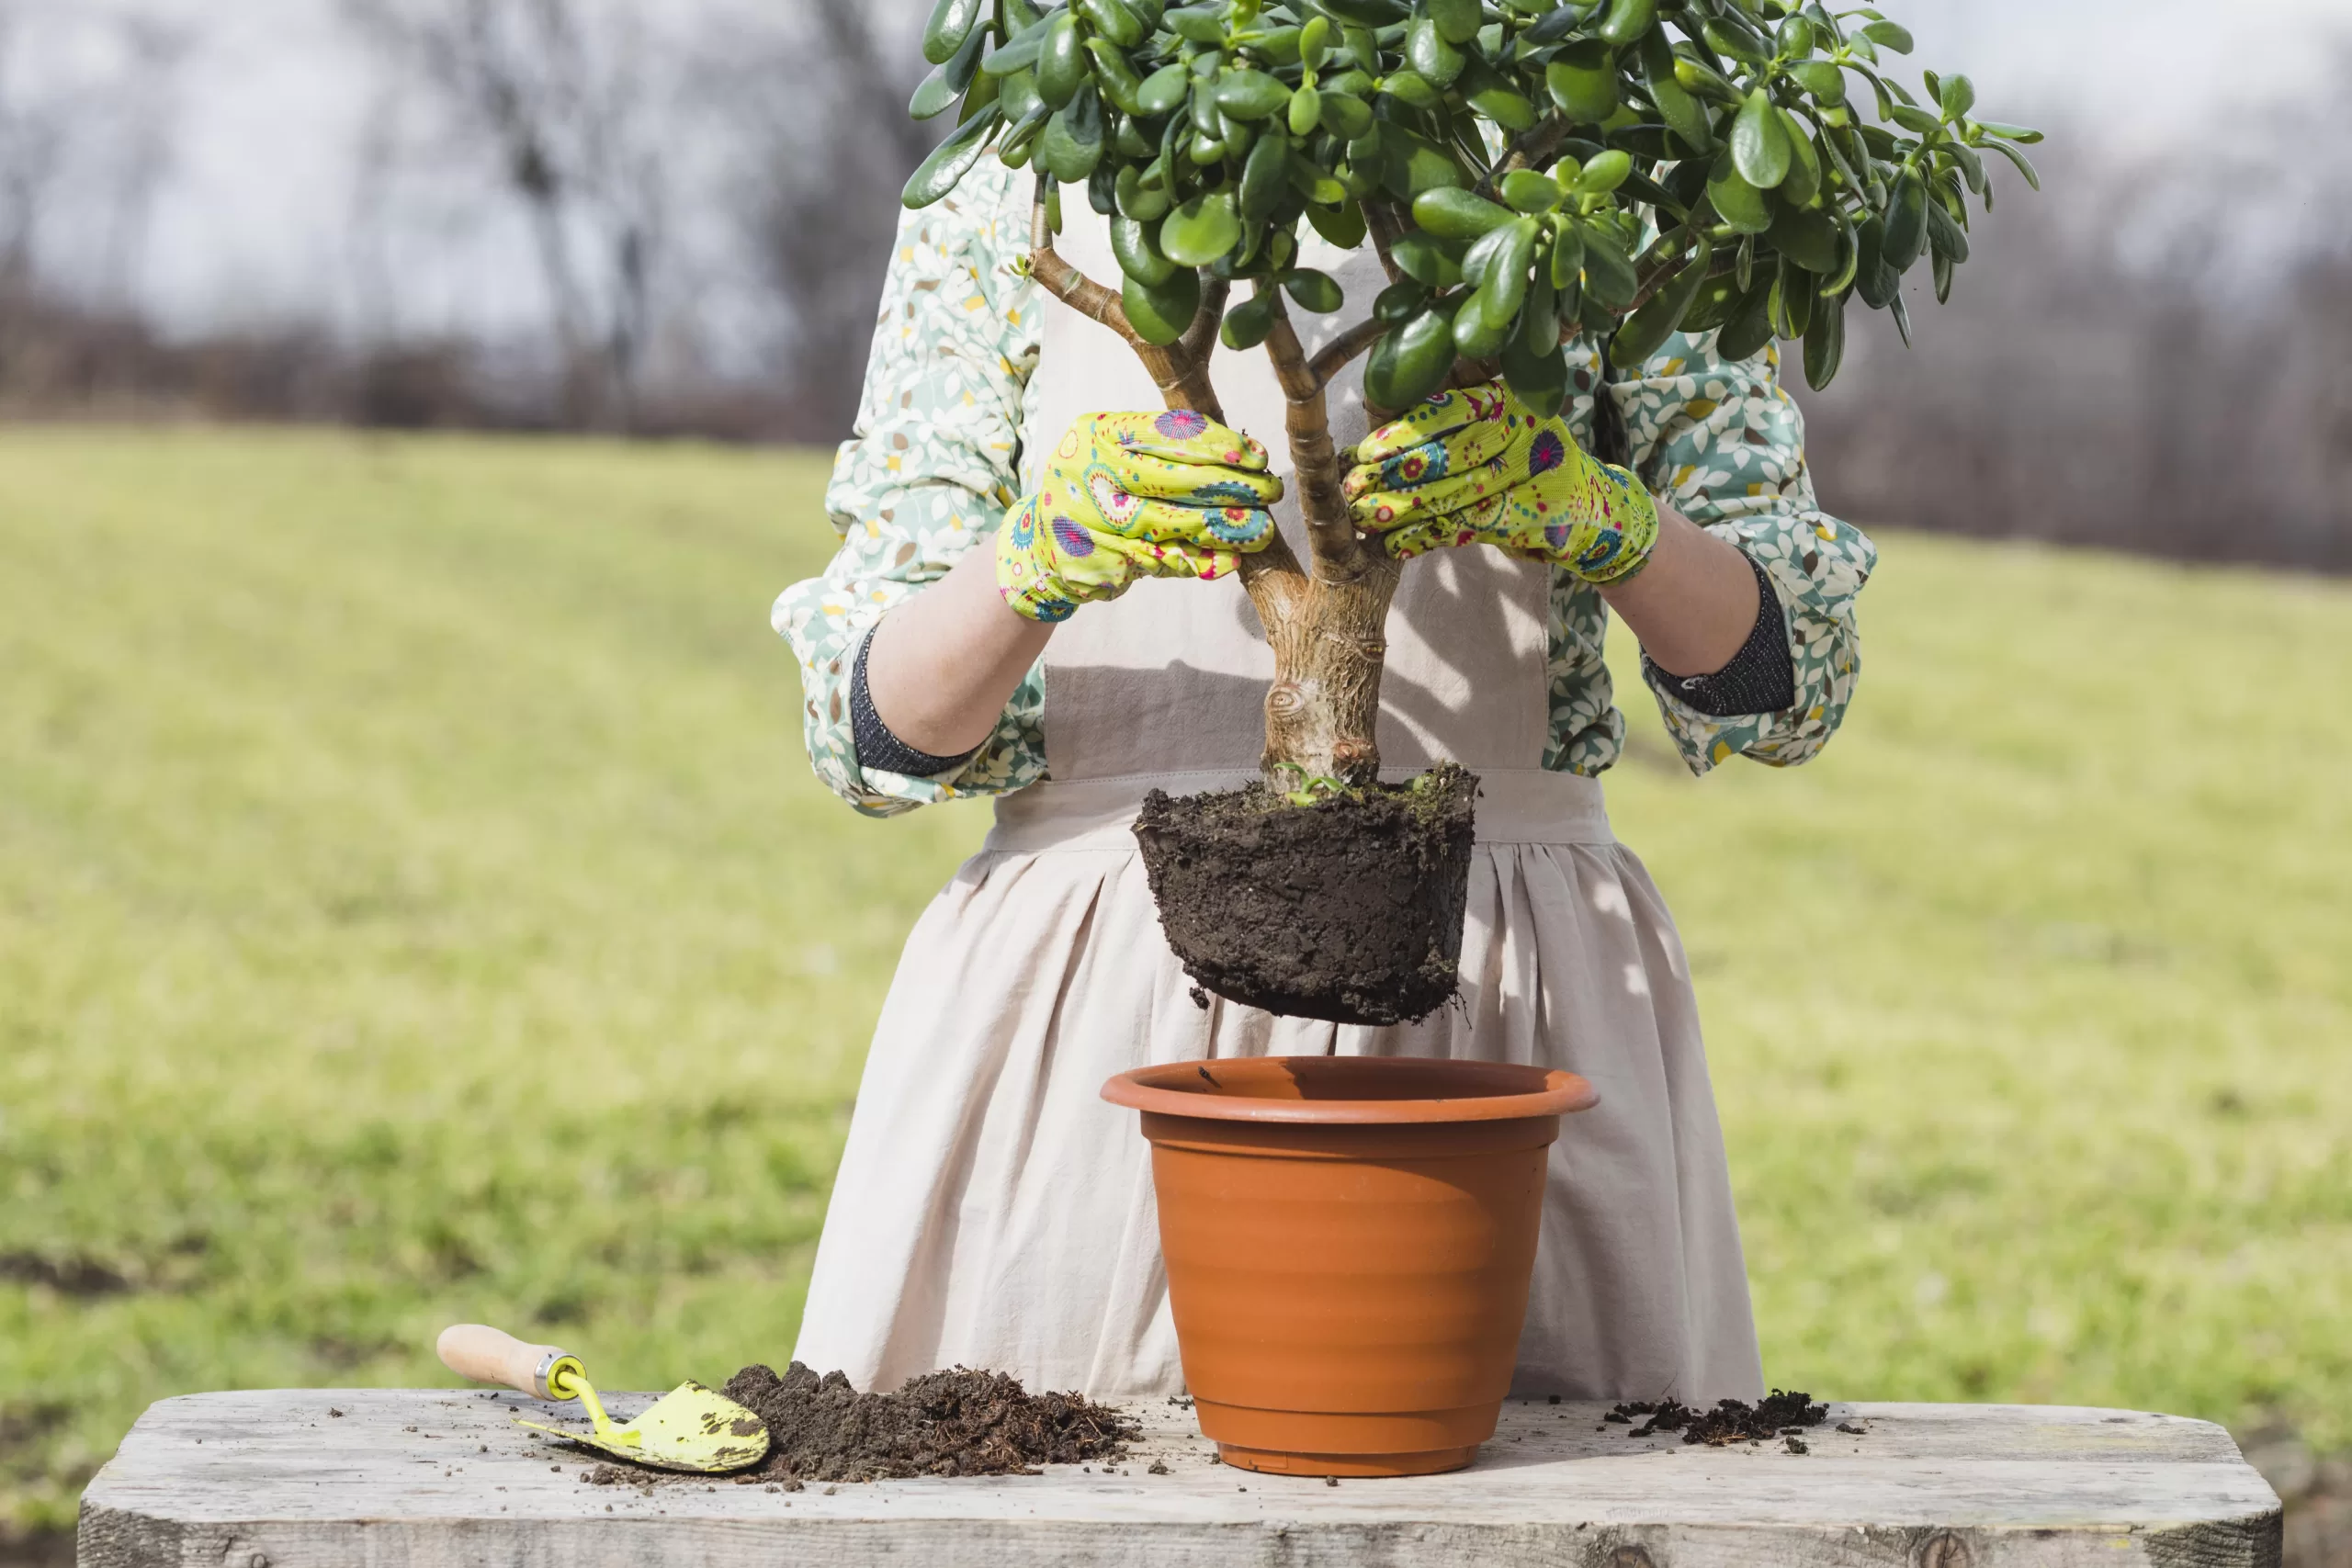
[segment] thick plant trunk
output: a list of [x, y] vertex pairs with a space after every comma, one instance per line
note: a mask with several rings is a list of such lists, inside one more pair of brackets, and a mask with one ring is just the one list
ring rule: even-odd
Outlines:
[[[1385, 625], [1402, 566], [1357, 533], [1341, 495], [1340, 460], [1331, 442], [1325, 389], [1333, 374], [1371, 345], [1380, 328], [1366, 319], [1310, 359], [1300, 344], [1276, 289], [1261, 280], [1261, 298], [1270, 298], [1275, 324], [1264, 343], [1287, 400], [1286, 434], [1293, 458], [1295, 489], [1309, 536], [1309, 559], [1305, 565], [1280, 535], [1263, 550], [1242, 557], [1241, 580], [1264, 628], [1276, 668], [1265, 704], [1267, 739], [1261, 764], [1268, 784], [1288, 791], [1318, 777], [1358, 784], [1374, 782], [1379, 767], [1375, 731], [1385, 649]], [[1178, 343], [1147, 344], [1127, 320], [1115, 293], [1079, 273], [1055, 252], [1043, 189], [1033, 217], [1031, 264], [1035, 276], [1061, 300], [1125, 337], [1151, 375], [1167, 407], [1225, 418], [1207, 369], [1227, 293], [1224, 282], [1207, 281], [1196, 317]]]
[[[1243, 559], [1241, 577], [1274, 655], [1275, 673], [1265, 700], [1265, 739], [1261, 766], [1270, 784], [1290, 789], [1316, 777], [1364, 784], [1377, 778], [1379, 760], [1375, 733], [1386, 644], [1385, 627], [1402, 565], [1361, 537], [1350, 518], [1340, 489], [1340, 468], [1329, 430], [1323, 377], [1310, 367], [1287, 319], [1279, 319], [1267, 344], [1288, 400], [1286, 433], [1294, 465], [1293, 487], [1309, 536], [1309, 562], [1304, 566], [1284, 539]], [[1221, 410], [1204, 375], [1190, 384], [1160, 379], [1168, 401], [1221, 420]]]

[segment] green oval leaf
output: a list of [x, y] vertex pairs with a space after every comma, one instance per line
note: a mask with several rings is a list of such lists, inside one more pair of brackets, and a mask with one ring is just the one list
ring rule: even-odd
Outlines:
[[1238, 350], [1252, 348], [1262, 343], [1272, 328], [1275, 319], [1273, 297], [1264, 295], [1254, 295], [1228, 309], [1220, 330], [1219, 338], [1227, 347]]
[[1785, 126], [1768, 91], [1760, 85], [1751, 93], [1734, 124], [1730, 145], [1739, 175], [1759, 190], [1778, 187], [1787, 176], [1792, 153]]
[[1448, 288], [1464, 280], [1459, 259], [1428, 233], [1410, 232], [1399, 237], [1391, 246], [1391, 257], [1408, 276], [1430, 288]]
[[1144, 113], [1155, 117], [1170, 112], [1184, 101], [1190, 90], [1190, 77], [1185, 66], [1170, 63], [1145, 78], [1136, 95]]
[[1358, 98], [1326, 89], [1320, 95], [1321, 111], [1320, 121], [1325, 128], [1342, 137], [1351, 140], [1362, 136], [1371, 130], [1374, 118], [1369, 105]]
[[1549, 266], [1549, 279], [1555, 289], [1565, 291], [1577, 287], [1585, 265], [1585, 248], [1581, 231], [1574, 222], [1563, 222], [1555, 238]]
[[1439, 87], [1450, 86], [1462, 73], [1465, 61], [1463, 51], [1444, 38], [1432, 19], [1425, 16], [1415, 19], [1408, 29], [1406, 39], [1406, 56], [1413, 69]]
[[1177, 270], [1176, 265], [1160, 254], [1153, 244], [1146, 221], [1119, 215], [1109, 223], [1112, 249], [1123, 274], [1152, 288], [1165, 283]]
[[1465, 190], [1448, 186], [1425, 190], [1414, 197], [1411, 211], [1416, 225], [1439, 238], [1465, 241], [1474, 240], [1512, 220], [1515, 215], [1510, 210]]
[[1940, 203], [1931, 200], [1925, 209], [1928, 242], [1935, 254], [1953, 265], [1964, 264], [1969, 258], [1970, 249], [1966, 231]]
[[902, 204], [909, 209], [922, 209], [944, 197], [977, 162], [986, 149], [989, 137], [1003, 118], [1001, 107], [994, 107], [959, 127], [927, 156], [902, 188]]
[[1804, 61], [1784, 67], [1785, 74], [1824, 105], [1843, 104], [1846, 96], [1844, 73], [1839, 67], [1827, 62]]
[[1845, 341], [1842, 295], [1830, 295], [1817, 300], [1804, 336], [1804, 366], [1807, 385], [1817, 391], [1829, 387], [1841, 365]]
[[1282, 288], [1301, 309], [1318, 314], [1327, 314], [1339, 310], [1345, 302], [1344, 291], [1340, 284], [1327, 274], [1313, 268], [1296, 268], [1284, 273], [1282, 278]]
[[1477, 35], [1483, 23], [1479, 0], [1426, 0], [1428, 13], [1442, 37], [1453, 44], [1467, 43]]
[[1900, 276], [1916, 262], [1926, 242], [1928, 194], [1924, 181], [1917, 171], [1906, 167], [1899, 173], [1885, 218], [1883, 256], [1883, 265]]
[[1352, 251], [1362, 244], [1367, 233], [1366, 221], [1359, 204], [1351, 199], [1334, 204], [1309, 204], [1306, 214], [1315, 231], [1336, 248], [1344, 251]]
[[1657, 13], [1657, 0], [1611, 0], [1600, 31], [1600, 38], [1612, 48], [1621, 48], [1638, 39], [1655, 25]]
[[1791, 152], [1791, 163], [1787, 175], [1779, 188], [1780, 199], [1788, 204], [1801, 208], [1812, 202], [1821, 188], [1822, 164], [1811, 136], [1802, 122], [1784, 107], [1775, 109], [1788, 139]]
[[1087, 58], [1074, 16], [1065, 10], [1046, 32], [1036, 68], [1038, 91], [1045, 102], [1057, 109], [1068, 104], [1088, 74]]
[[[1502, 370], [1510, 389], [1533, 413], [1542, 418], [1555, 417], [1565, 403], [1568, 382], [1568, 372], [1565, 352], [1555, 344], [1549, 351], [1538, 352], [1526, 342], [1524, 334], [1515, 334], [1503, 349]], [[1546, 317], [1557, 321], [1547, 310]]]
[[1273, 75], [1253, 70], [1245, 69], [1227, 73], [1219, 78], [1214, 90], [1216, 105], [1222, 115], [1248, 121], [1261, 120], [1287, 107], [1294, 91]]
[[1677, 62], [1663, 28], [1653, 28], [1641, 40], [1640, 56], [1645, 84], [1657, 110], [1668, 128], [1693, 152], [1702, 156], [1713, 152], [1715, 141], [1706, 110], [1680, 83], [1676, 69]]
[[944, 63], [961, 51], [969, 41], [982, 11], [981, 0], [938, 0], [926, 23], [922, 44], [924, 60], [934, 65]]
[[977, 75], [988, 33], [984, 28], [972, 28], [962, 47], [950, 60], [935, 68], [916, 89], [908, 107], [909, 117], [919, 121], [934, 118], [959, 101]]
[[1329, 17], [1319, 15], [1308, 17], [1301, 29], [1299, 40], [1299, 62], [1307, 72], [1318, 72], [1329, 55], [1332, 24]]
[[1473, 358], [1487, 358], [1498, 353], [1510, 334], [1510, 322], [1508, 317], [1498, 326], [1491, 319], [1484, 288], [1473, 292], [1455, 312], [1451, 328], [1453, 344], [1460, 355]]
[[1403, 324], [1386, 333], [1375, 344], [1367, 362], [1363, 384], [1365, 400], [1372, 408], [1392, 413], [1403, 411], [1439, 390], [1452, 369], [1456, 356], [1450, 316], [1437, 303], [1428, 305]]
[[1537, 218], [1522, 218], [1510, 227], [1496, 232], [1501, 237], [1492, 259], [1483, 270], [1479, 291], [1487, 326], [1507, 330], [1516, 319], [1530, 286], [1530, 270], [1543, 227]]
[[1824, 212], [1781, 208], [1765, 236], [1772, 246], [1804, 269], [1825, 276], [1837, 271], [1840, 261], [1839, 231], [1836, 221]]
[[1160, 25], [1189, 41], [1215, 46], [1222, 44], [1225, 37], [1224, 6], [1220, 5], [1193, 5], [1165, 12]]
[[1772, 220], [1770, 197], [1740, 175], [1731, 150], [1720, 152], [1710, 171], [1707, 186], [1708, 198], [1721, 220], [1735, 230], [1745, 234], [1762, 234], [1770, 229]]
[[1551, 211], [1559, 205], [1563, 193], [1557, 181], [1549, 175], [1530, 169], [1519, 169], [1505, 175], [1499, 185], [1499, 193], [1512, 209], [1524, 213], [1543, 213]]
[[1576, 177], [1574, 190], [1579, 196], [1601, 195], [1615, 191], [1624, 185], [1634, 172], [1632, 155], [1622, 149], [1611, 148], [1600, 152], [1585, 164]]
[[1229, 253], [1239, 241], [1241, 230], [1235, 197], [1229, 190], [1202, 194], [1172, 210], [1162, 222], [1159, 236], [1160, 252], [1182, 267], [1207, 266]]
[[1573, 123], [1599, 123], [1609, 119], [1620, 106], [1619, 81], [1608, 47], [1591, 39], [1568, 46], [1544, 67], [1545, 88], [1564, 116]]
[[1909, 54], [1915, 46], [1913, 35], [1899, 24], [1882, 19], [1867, 23], [1859, 32], [1879, 46], [1901, 54]]
[[1713, 246], [1702, 233], [1693, 255], [1671, 280], [1627, 320], [1611, 344], [1611, 360], [1621, 368], [1636, 368], [1657, 353], [1689, 311], [1713, 265]]
[[1389, 286], [1375, 299], [1373, 310], [1374, 318], [1385, 326], [1394, 327], [1402, 324], [1419, 310], [1428, 298], [1428, 289], [1408, 277]]
[[1200, 303], [1199, 274], [1188, 268], [1178, 268], [1160, 285], [1146, 285], [1131, 276], [1122, 276], [1122, 306], [1131, 325], [1146, 342], [1161, 347], [1176, 342], [1190, 326]]
[[1726, 361], [1747, 360], [1762, 352], [1774, 337], [1770, 306], [1773, 288], [1773, 278], [1769, 273], [1755, 279], [1750, 288], [1741, 296], [1717, 336], [1717, 352]]
[[1609, 308], [1621, 308], [1631, 303], [1639, 289], [1637, 275], [1621, 239], [1614, 233], [1597, 225], [1580, 222], [1578, 226], [1583, 242], [1585, 292], [1589, 298]]

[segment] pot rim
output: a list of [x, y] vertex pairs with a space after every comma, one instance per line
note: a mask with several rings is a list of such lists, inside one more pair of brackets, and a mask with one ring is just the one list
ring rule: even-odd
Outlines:
[[[1101, 1097], [1114, 1104], [1159, 1115], [1210, 1121], [1331, 1125], [1435, 1123], [1500, 1121], [1558, 1115], [1586, 1110], [1598, 1103], [1598, 1091], [1579, 1074], [1529, 1066], [1435, 1057], [1340, 1057], [1316, 1055], [1228, 1058], [1159, 1064], [1116, 1074], [1103, 1085]], [[1494, 1092], [1414, 1099], [1277, 1099], [1204, 1091], [1190, 1086], [1206, 1081], [1221, 1089], [1240, 1083], [1294, 1077], [1293, 1066], [1308, 1064], [1311, 1072], [1335, 1061], [1375, 1074], [1398, 1069], [1426, 1071], [1432, 1064], [1467, 1069], [1464, 1077], [1495, 1085]]]

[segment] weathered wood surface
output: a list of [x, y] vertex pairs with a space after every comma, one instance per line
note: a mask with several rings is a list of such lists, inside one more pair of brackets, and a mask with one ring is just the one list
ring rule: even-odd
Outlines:
[[[646, 1487], [589, 1484], [594, 1457], [514, 1428], [513, 1415], [548, 1409], [514, 1394], [441, 1391], [283, 1391], [190, 1396], [155, 1404], [85, 1494], [80, 1537], [81, 1568], [787, 1568], [914, 1564], [921, 1568], [1767, 1568], [1787, 1565], [2276, 1567], [2279, 1502], [2219, 1427], [2165, 1416], [2065, 1407], [1838, 1404], [1798, 1456], [1779, 1444], [1712, 1450], [1600, 1423], [1599, 1405], [1513, 1403], [1476, 1467], [1449, 1476], [1339, 1483], [1252, 1474], [1214, 1463], [1188, 1413], [1167, 1404], [1141, 1410], [1148, 1439], [1117, 1471], [1058, 1468], [1040, 1477], [902, 1481], [787, 1492], [719, 1479]], [[616, 1415], [639, 1409], [647, 1396], [612, 1396]]]

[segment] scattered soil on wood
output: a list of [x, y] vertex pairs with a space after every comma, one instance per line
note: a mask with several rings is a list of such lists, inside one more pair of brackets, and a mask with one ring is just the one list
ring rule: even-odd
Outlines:
[[757, 1413], [768, 1426], [772, 1443], [766, 1460], [741, 1478], [798, 1482], [861, 1482], [889, 1478], [1037, 1473], [1040, 1465], [1119, 1460], [1140, 1429], [1120, 1413], [1070, 1393], [1029, 1394], [1019, 1381], [1006, 1374], [958, 1369], [918, 1377], [896, 1393], [859, 1393], [839, 1371], [821, 1375], [796, 1361], [780, 1376], [765, 1364], [745, 1367], [725, 1384], [724, 1394]]
[[1742, 1441], [1761, 1442], [1776, 1437], [1789, 1438], [1788, 1450], [1794, 1454], [1808, 1451], [1794, 1438], [1802, 1429], [1821, 1425], [1827, 1416], [1828, 1404], [1812, 1403], [1810, 1393], [1775, 1390], [1757, 1404], [1727, 1399], [1702, 1412], [1676, 1401], [1623, 1403], [1610, 1409], [1603, 1420], [1631, 1427], [1626, 1436], [1638, 1438], [1679, 1430], [1684, 1443], [1725, 1446]]
[[1168, 941], [1194, 981], [1231, 1000], [1283, 1015], [1375, 1025], [1419, 1021], [1455, 996], [1474, 830], [1475, 775], [1449, 763], [1407, 784], [1336, 792], [1302, 806], [1257, 784], [1242, 790], [1175, 798], [1157, 790], [1148, 795], [1135, 827]]

